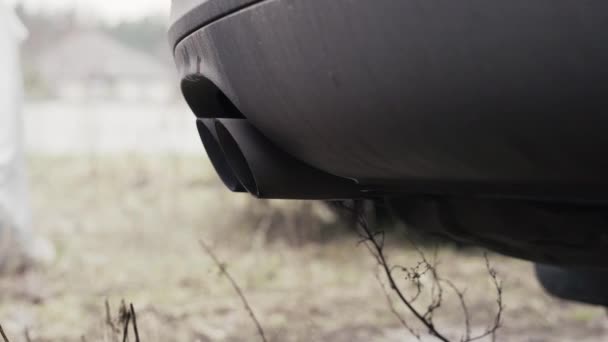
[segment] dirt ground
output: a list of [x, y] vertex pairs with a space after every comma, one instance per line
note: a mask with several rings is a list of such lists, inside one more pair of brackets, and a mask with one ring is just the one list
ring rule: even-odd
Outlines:
[[[320, 242], [272, 238], [261, 220], [247, 217], [260, 205], [247, 197], [226, 192], [216, 180], [204, 158], [126, 155], [118, 157], [32, 157], [30, 161], [36, 232], [53, 241], [58, 256], [50, 266], [0, 278], [0, 321], [13, 342], [25, 340], [25, 329], [32, 341], [121, 341], [106, 323], [104, 304], [107, 299], [115, 319], [121, 299], [135, 304], [141, 341], [258, 341], [255, 328], [229, 284], [197, 243], [200, 237], [209, 243], [241, 286], [271, 341], [414, 341], [388, 308], [386, 299], [375, 275], [376, 266], [364, 246], [358, 245], [356, 234], [339, 234]], [[546, 295], [535, 281], [530, 263], [491, 254], [490, 258], [504, 284], [504, 326], [499, 332], [497, 341], [608, 341], [608, 321], [605, 309], [557, 300]], [[475, 330], [481, 330], [490, 323], [495, 309], [495, 296], [480, 251], [461, 251], [445, 247], [439, 254], [441, 274], [464, 289]], [[457, 341], [463, 332], [463, 317], [454, 295], [447, 295], [437, 316], [437, 327]], [[387, 253], [392, 262], [407, 265], [415, 264], [419, 256], [400, 239], [390, 240]], [[295, 220], [298, 229], [307, 229]]]

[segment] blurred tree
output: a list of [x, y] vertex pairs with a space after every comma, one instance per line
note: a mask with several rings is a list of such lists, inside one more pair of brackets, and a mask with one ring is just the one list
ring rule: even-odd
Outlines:
[[134, 21], [122, 22], [114, 26], [107, 26], [102, 28], [112, 36], [124, 43], [124, 44], [164, 59], [170, 55], [169, 52], [170, 50], [167, 38], [167, 18], [160, 16], [150, 16]]
[[41, 80], [37, 66], [38, 60], [42, 52], [48, 49], [67, 35], [76, 31], [85, 30], [102, 31], [126, 45], [155, 57], [168, 65], [172, 63], [170, 49], [167, 39], [167, 19], [160, 15], [145, 17], [137, 20], [121, 22], [114, 25], [106, 24], [99, 20], [82, 20], [73, 9], [52, 13], [41, 11], [35, 12], [27, 11], [23, 5], [19, 4], [16, 8], [17, 13], [30, 33], [29, 37], [22, 46], [22, 62], [25, 79], [25, 87], [28, 98], [44, 97], [49, 91]]

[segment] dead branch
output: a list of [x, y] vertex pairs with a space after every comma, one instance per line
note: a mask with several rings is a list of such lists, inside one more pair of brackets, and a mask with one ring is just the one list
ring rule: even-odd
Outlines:
[[123, 337], [122, 342], [126, 342], [127, 341], [128, 333], [128, 329], [130, 321], [130, 315], [127, 315], [125, 320], [124, 322]]
[[9, 342], [9, 340], [6, 335], [1, 325], [0, 326], [0, 333], [3, 339], [3, 342]]
[[391, 273], [398, 271], [405, 273], [404, 280], [410, 281], [416, 288], [416, 293], [408, 300], [412, 303], [416, 302], [416, 301], [422, 293], [422, 289], [423, 285], [422, 282], [422, 278], [425, 274], [431, 270], [431, 265], [424, 261], [419, 261], [416, 266], [412, 267], [404, 267], [399, 265], [395, 265], [391, 267]]
[[379, 273], [375, 273], [376, 277], [385, 297], [387, 301], [389, 308], [393, 314], [399, 321], [404, 328], [413, 336], [420, 341], [421, 337], [419, 333], [411, 327], [398, 311], [394, 305], [389, 293], [386, 289], [384, 284], [380, 278]]
[[131, 314], [129, 310], [126, 307], [126, 305], [124, 300], [125, 299], [121, 300], [121, 305], [119, 309], [119, 322], [123, 323], [124, 324], [123, 333], [123, 337], [122, 342], [126, 342], [128, 337], [128, 329], [131, 318]]
[[449, 286], [454, 292], [457, 296], [460, 303], [461, 309], [463, 313], [465, 328], [465, 336], [460, 340], [465, 341], [471, 341], [471, 325], [470, 320], [471, 322], [470, 316], [471, 317], [466, 303], [465, 296], [465, 291], [460, 290], [454, 283], [447, 279], [443, 279], [441, 280]]
[[[439, 276], [437, 270], [437, 250], [435, 250], [433, 263], [429, 262], [424, 254], [413, 241], [410, 241], [422, 260], [412, 267], [405, 267], [398, 265], [390, 265], [384, 253], [385, 236], [384, 232], [378, 232], [371, 229], [365, 213], [360, 210], [361, 206], [353, 205], [351, 209], [343, 204], [337, 204], [342, 209], [347, 209], [356, 220], [357, 232], [360, 238], [359, 243], [365, 245], [385, 275], [392, 291], [396, 294], [400, 301], [417, 319], [423, 325], [427, 328], [430, 335], [443, 342], [450, 342], [436, 327], [433, 320], [435, 312], [441, 307], [443, 299], [443, 289], [442, 284], [447, 284], [455, 293], [459, 300], [465, 321], [465, 335], [461, 338], [460, 342], [471, 342], [489, 336], [495, 341], [497, 331], [500, 327], [503, 309], [502, 294], [502, 283], [498, 280], [496, 272], [490, 265], [488, 257], [484, 255], [487, 270], [496, 289], [498, 309], [492, 325], [479, 335], [471, 337], [471, 316], [466, 303], [463, 291], [459, 290], [452, 282]], [[417, 310], [413, 304], [419, 298], [423, 286], [421, 277], [430, 272], [432, 283], [430, 291], [431, 301], [424, 312]], [[411, 282], [416, 287], [416, 293], [409, 299], [398, 286], [394, 274], [395, 270], [405, 273], [404, 279]], [[376, 274], [391, 310], [405, 328], [415, 337], [420, 339], [420, 335], [405, 321], [393, 305], [391, 298], [377, 274]]]
[[374, 256], [389, 282], [390, 287], [397, 296], [403, 305], [427, 328], [430, 335], [444, 342], [450, 342], [442, 333], [438, 331], [433, 322], [432, 315], [435, 310], [441, 305], [441, 298], [432, 301], [427, 310], [424, 314], [418, 311], [406, 297], [397, 284], [392, 272], [384, 252], [384, 237], [380, 241], [377, 236], [384, 236], [384, 234], [379, 235], [371, 230], [365, 215], [361, 214], [358, 219], [358, 225], [360, 229], [360, 235], [366, 241], [365, 243]]
[[[425, 317], [431, 322], [433, 321], [434, 313], [441, 307], [443, 299], [443, 289], [436, 269], [433, 265], [430, 269], [432, 278], [431, 299], [431, 303], [428, 305], [427, 310], [424, 314], [424, 318]], [[424, 262], [428, 263], [425, 257], [423, 257]]]
[[109, 326], [113, 334], [119, 331], [119, 329], [115, 326], [113, 321], [111, 315], [110, 305], [108, 299], [106, 299], [105, 302], [106, 319], [105, 322], [107, 326]]
[[248, 313], [252, 321], [255, 325], [257, 329], [259, 337], [263, 342], [267, 342], [267, 340], [264, 331], [248, 301], [246, 297], [238, 284], [235, 280], [227, 270], [225, 264], [221, 262], [210, 247], [201, 239], [199, 239], [199, 243], [204, 251], [212, 260], [219, 269], [221, 274], [229, 281], [234, 290], [237, 294], [241, 300], [245, 309]]
[[24, 330], [24, 337], [26, 342], [31, 342], [31, 338], [29, 333], [29, 329], [26, 327]]
[[140, 342], [139, 334], [137, 324], [136, 316], [133, 304], [131, 302], [130, 304], [130, 314], [132, 318], [133, 329], [134, 331], [135, 336], [135, 340], [136, 342]]
[[488, 336], [491, 336], [491, 340], [494, 342], [496, 341], [496, 334], [498, 330], [501, 326], [502, 315], [504, 310], [504, 305], [502, 299], [503, 290], [502, 283], [498, 278], [497, 273], [491, 266], [487, 253], [484, 253], [485, 265], [496, 291], [496, 295], [497, 311], [492, 325], [486, 329], [487, 330], [477, 336], [470, 338], [464, 342], [469, 342], [481, 339]]

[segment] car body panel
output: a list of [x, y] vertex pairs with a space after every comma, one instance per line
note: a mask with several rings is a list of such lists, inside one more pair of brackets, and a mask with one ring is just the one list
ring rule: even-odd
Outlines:
[[228, 14], [261, 1], [262, 0], [173, 0], [172, 3], [170, 20], [171, 24], [169, 32], [169, 38], [171, 46], [174, 47], [181, 40], [191, 33], [204, 26]]
[[465, 3], [446, 0], [417, 1], [269, 0], [240, 10], [202, 27], [177, 44], [174, 56], [183, 76], [200, 73], [218, 87], [257, 129], [292, 156], [333, 175], [354, 179], [379, 191], [446, 193], [590, 201], [606, 201], [608, 192], [608, 160], [595, 146], [607, 146], [608, 102], [603, 85], [608, 82], [608, 2], [588, 1], [583, 4], [564, 1], [494, 1], [472, 0]]

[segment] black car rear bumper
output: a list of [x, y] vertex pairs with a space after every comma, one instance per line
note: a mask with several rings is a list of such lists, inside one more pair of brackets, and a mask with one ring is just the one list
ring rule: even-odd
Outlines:
[[176, 47], [177, 43], [200, 28], [210, 23], [239, 10], [264, 0], [173, 0], [171, 11], [171, 23], [169, 33], [169, 40], [172, 47]]
[[605, 86], [608, 82], [608, 3], [600, 1], [497, 1], [475, 0], [456, 2], [448, 0], [402, 1], [305, 0], [229, 1], [193, 1], [184, 13], [176, 12], [171, 38], [176, 42], [175, 59], [182, 75], [185, 96], [198, 117], [243, 117], [289, 155], [327, 173], [359, 182], [365, 194], [432, 193], [600, 202], [608, 200], [608, 162], [604, 150], [608, 145], [608, 99]]

